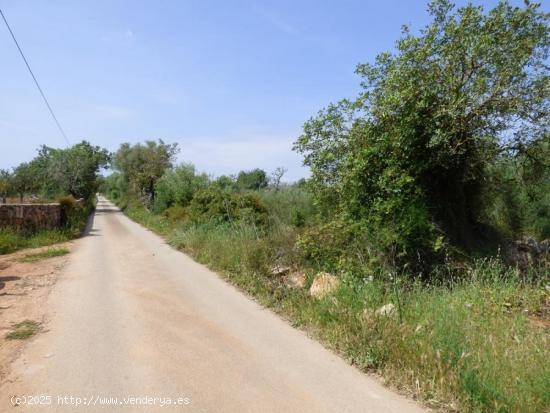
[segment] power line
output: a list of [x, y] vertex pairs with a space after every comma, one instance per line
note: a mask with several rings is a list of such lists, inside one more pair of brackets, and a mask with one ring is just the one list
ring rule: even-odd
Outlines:
[[0, 13], [22, 57], [42, 97], [48, 109], [60, 132], [69, 146], [70, 142], [55, 114], [46, 97], [35, 76], [21, 48], [4, 14], [0, 8]]

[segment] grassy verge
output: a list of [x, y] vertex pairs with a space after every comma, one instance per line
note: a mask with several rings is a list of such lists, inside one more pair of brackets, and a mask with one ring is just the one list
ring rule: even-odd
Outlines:
[[6, 254], [27, 248], [35, 248], [68, 241], [74, 237], [74, 233], [70, 231], [58, 230], [46, 230], [31, 234], [22, 233], [12, 229], [0, 229], [0, 254]]
[[65, 248], [51, 248], [45, 251], [33, 254], [28, 254], [23, 257], [18, 261], [22, 262], [29, 263], [38, 261], [49, 258], [61, 256], [68, 254], [69, 250]]
[[94, 207], [92, 203], [82, 206], [77, 206], [74, 200], [66, 198], [61, 200], [63, 215], [63, 223], [61, 228], [50, 230], [43, 230], [36, 232], [20, 231], [14, 228], [0, 228], [0, 255], [15, 252], [22, 249], [42, 247], [68, 241], [81, 236], [86, 224], [88, 218]]
[[16, 324], [12, 327], [12, 331], [6, 334], [6, 339], [15, 340], [19, 340], [26, 339], [34, 335], [40, 330], [41, 324], [35, 321], [31, 320], [25, 320]]
[[[309, 297], [306, 289], [290, 289], [279, 279], [268, 274], [267, 268], [275, 255], [279, 255], [293, 237], [292, 231], [281, 225], [260, 237], [254, 229], [243, 225], [189, 225], [173, 222], [161, 215], [152, 214], [134, 204], [124, 210], [128, 216], [164, 236], [172, 245], [185, 251], [199, 261], [218, 271], [230, 281], [289, 320], [293, 325], [306, 330], [362, 370], [379, 372], [390, 385], [440, 410], [468, 412], [546, 412], [550, 406], [550, 364], [549, 329], [535, 325], [534, 320], [549, 320], [550, 296], [545, 284], [537, 285], [525, 281], [517, 271], [504, 266], [497, 260], [479, 260], [470, 265], [467, 278], [449, 285], [424, 285], [403, 281], [399, 277], [369, 280], [358, 279], [351, 274], [343, 274], [341, 287], [335, 294], [320, 300]], [[395, 317], [376, 316], [376, 308], [392, 302], [399, 310]], [[308, 271], [308, 286], [312, 280], [314, 271]]]

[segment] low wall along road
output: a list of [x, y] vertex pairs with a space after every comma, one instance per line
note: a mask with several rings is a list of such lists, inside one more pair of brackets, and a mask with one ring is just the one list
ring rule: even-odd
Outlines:
[[61, 227], [61, 205], [58, 203], [50, 204], [0, 204], [0, 228], [5, 227], [15, 227], [26, 230], [54, 229]]

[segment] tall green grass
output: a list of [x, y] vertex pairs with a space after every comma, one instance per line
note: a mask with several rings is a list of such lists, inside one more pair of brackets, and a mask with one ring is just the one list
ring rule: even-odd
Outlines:
[[[296, 262], [292, 256], [297, 229], [280, 220], [265, 233], [259, 234], [253, 226], [243, 223], [189, 225], [182, 222], [175, 224], [164, 216], [151, 214], [136, 206], [126, 210], [129, 216], [165, 236], [170, 243], [224, 275], [227, 279], [282, 315], [294, 325], [306, 330], [362, 370], [380, 372], [389, 384], [441, 410], [468, 412], [546, 412], [550, 406], [550, 362], [549, 331], [532, 325], [531, 318], [542, 315], [549, 316], [550, 296], [545, 287], [527, 282], [518, 271], [505, 266], [497, 259], [472, 262], [459, 280], [445, 285], [429, 285], [411, 282], [409, 277], [390, 276], [361, 279], [353, 274], [342, 274], [342, 285], [334, 295], [320, 300], [309, 297], [306, 290], [288, 289], [281, 280], [269, 274], [268, 267], [276, 261], [285, 260]], [[387, 303], [394, 303], [399, 310], [395, 317], [377, 316], [375, 310]], [[310, 284], [315, 271], [306, 271]]]
[[11, 229], [0, 229], [0, 254], [6, 254], [27, 248], [35, 248], [54, 244], [67, 241], [75, 237], [71, 231], [61, 230], [45, 230], [32, 234], [27, 234]]

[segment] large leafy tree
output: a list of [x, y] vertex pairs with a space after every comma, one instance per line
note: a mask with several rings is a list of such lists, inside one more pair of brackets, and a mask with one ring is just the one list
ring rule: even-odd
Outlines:
[[305, 162], [312, 170], [311, 184], [319, 200], [347, 218], [365, 223], [364, 228], [376, 237], [378, 242], [408, 259], [437, 250], [443, 235], [454, 242], [464, 245], [472, 241], [483, 206], [482, 195], [488, 167], [503, 153], [518, 156], [548, 138], [549, 91], [550, 85], [547, 65], [549, 43], [548, 18], [540, 9], [540, 5], [526, 2], [524, 8], [513, 7], [505, 0], [489, 11], [470, 5], [457, 9], [447, 0], [434, 0], [428, 6], [433, 21], [416, 35], [406, 28], [393, 53], [381, 53], [373, 64], [361, 64], [356, 68], [361, 80], [362, 93], [354, 100], [346, 100], [330, 106], [305, 124], [304, 132], [294, 147], [305, 156]]
[[158, 142], [152, 141], [146, 141], [144, 145], [140, 143], [133, 145], [126, 143], [122, 144], [119, 149], [114, 155], [113, 160], [113, 164], [114, 168], [121, 172], [122, 176], [135, 193], [143, 198], [146, 203], [153, 204], [155, 199], [155, 186], [157, 182], [167, 169], [171, 168], [174, 160], [179, 150], [177, 143], [171, 144], [167, 144], [160, 140]]
[[71, 195], [77, 198], [89, 199], [97, 192], [97, 179], [100, 169], [108, 167], [110, 160], [110, 155], [108, 150], [91, 145], [88, 141], [84, 141], [65, 149], [58, 149], [45, 146], [40, 147], [39, 156], [32, 161], [38, 171], [38, 175], [44, 192], [47, 196]]

